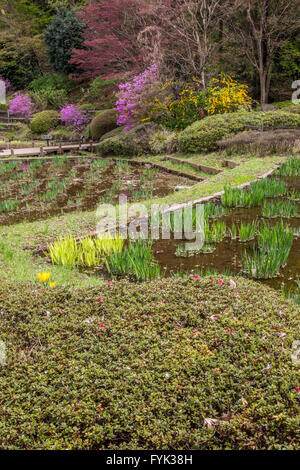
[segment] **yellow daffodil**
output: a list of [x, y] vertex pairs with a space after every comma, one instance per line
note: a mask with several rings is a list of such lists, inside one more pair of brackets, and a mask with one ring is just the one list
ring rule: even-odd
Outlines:
[[39, 273], [38, 276], [39, 280], [43, 283], [45, 283], [50, 277], [50, 272], [41, 272], [43, 273]]

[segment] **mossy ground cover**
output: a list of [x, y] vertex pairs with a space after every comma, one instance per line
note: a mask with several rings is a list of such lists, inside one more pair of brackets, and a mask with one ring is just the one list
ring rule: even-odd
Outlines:
[[1, 368], [1, 388], [0, 449], [299, 449], [299, 369], [291, 362], [291, 348], [299, 333], [299, 309], [268, 288], [240, 278], [235, 278], [236, 287], [230, 287], [229, 278], [207, 277], [196, 279], [171, 279], [138, 285], [123, 281], [84, 290], [58, 287], [51, 288], [25, 284], [2, 282], [0, 286], [1, 311], [0, 320], [0, 338], [6, 344], [7, 362]]

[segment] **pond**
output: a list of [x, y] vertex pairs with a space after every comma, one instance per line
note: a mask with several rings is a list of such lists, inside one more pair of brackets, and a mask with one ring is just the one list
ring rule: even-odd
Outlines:
[[0, 162], [0, 225], [10, 225], [25, 221], [30, 222], [77, 210], [94, 210], [99, 203], [116, 203], [120, 194], [125, 194], [131, 202], [154, 197], [162, 197], [175, 190], [175, 186], [191, 186], [195, 183], [189, 179], [145, 166], [133, 166], [125, 162], [116, 162], [105, 160], [87, 158], [70, 160], [64, 157], [56, 157], [51, 160], [43, 161], [39, 160], [29, 161], [23, 160], [19, 162]]

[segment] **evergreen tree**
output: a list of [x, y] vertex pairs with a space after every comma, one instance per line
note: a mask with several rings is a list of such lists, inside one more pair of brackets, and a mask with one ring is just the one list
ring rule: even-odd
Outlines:
[[62, 7], [53, 18], [44, 35], [51, 63], [55, 71], [67, 74], [74, 71], [74, 66], [70, 65], [69, 62], [72, 50], [80, 47], [83, 41], [82, 36], [84, 28], [84, 24], [76, 15], [76, 13], [66, 8]]

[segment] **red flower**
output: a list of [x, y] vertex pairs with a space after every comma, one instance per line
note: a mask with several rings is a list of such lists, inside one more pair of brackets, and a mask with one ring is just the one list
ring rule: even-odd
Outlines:
[[223, 280], [219, 280], [219, 285], [223, 285], [224, 283], [224, 281]]
[[98, 303], [99, 301], [100, 303], [103, 302], [103, 296], [99, 296], [101, 297], [98, 299]]
[[296, 391], [299, 392], [300, 392], [300, 387], [296, 387]]

